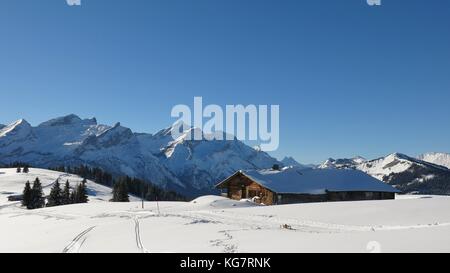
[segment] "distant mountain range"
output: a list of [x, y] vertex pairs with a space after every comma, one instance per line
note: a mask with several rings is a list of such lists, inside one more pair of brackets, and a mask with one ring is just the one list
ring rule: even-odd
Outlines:
[[21, 119], [0, 129], [0, 164], [8, 164], [14, 162], [25, 162], [37, 167], [76, 166], [84, 164], [101, 168], [116, 175], [126, 175], [143, 179], [162, 186], [190, 195], [195, 195], [211, 192], [212, 186], [239, 169], [254, 169], [269, 168], [276, 164], [283, 164], [263, 151], [256, 150], [235, 139], [230, 141], [200, 141], [188, 140], [187, 136], [197, 129], [191, 128], [187, 130], [177, 139], [173, 140], [170, 127], [153, 134], [136, 133], [118, 123], [112, 126], [98, 124], [96, 119], [82, 119], [75, 115], [69, 115], [45, 122], [35, 127], [31, 126], [26, 120]]
[[395, 153], [384, 157], [372, 160], [367, 160], [361, 157], [346, 159], [329, 159], [318, 167], [321, 168], [348, 168], [360, 170], [399, 189], [406, 193], [415, 192], [425, 194], [450, 194], [450, 171], [448, 168], [450, 162], [448, 154], [440, 153], [435, 153], [425, 154], [415, 158], [399, 153]]
[[0, 125], [0, 165], [16, 162], [25, 162], [37, 167], [77, 166], [84, 164], [94, 167], [99, 167], [115, 175], [126, 175], [143, 179], [190, 196], [211, 193], [215, 184], [238, 170], [261, 169], [270, 168], [276, 164], [283, 166], [294, 166], [301, 169], [312, 168], [349, 168], [361, 170], [376, 178], [392, 185], [405, 192], [416, 192], [434, 194], [450, 194], [450, 155], [442, 153], [428, 153], [415, 158], [398, 153], [374, 160], [357, 157], [349, 159], [329, 159], [319, 166], [301, 164], [291, 157], [287, 157], [280, 161], [261, 151], [248, 146], [236, 139], [229, 141], [188, 140], [188, 136], [198, 129], [190, 128], [174, 141], [171, 135], [172, 127], [168, 127], [154, 134], [136, 133], [118, 123], [112, 126], [98, 124], [96, 119], [82, 119], [74, 114], [49, 120], [33, 128], [26, 120], [19, 120], [9, 125]]
[[418, 157], [418, 159], [428, 162], [432, 163], [446, 167], [450, 169], [450, 154], [444, 153], [426, 153], [428, 154], [423, 154]]

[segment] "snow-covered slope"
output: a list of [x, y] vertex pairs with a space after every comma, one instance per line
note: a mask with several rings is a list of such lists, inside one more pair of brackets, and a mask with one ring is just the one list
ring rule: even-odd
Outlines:
[[341, 202], [271, 206], [257, 206], [251, 203], [229, 200], [220, 197], [208, 196], [189, 202], [146, 202], [143, 210], [140, 202], [122, 203], [99, 202], [64, 206], [28, 211], [15, 206], [0, 206], [0, 252], [92, 252], [179, 253], [206, 252], [221, 253], [292, 252], [450, 252], [450, 246], [450, 197], [424, 196], [409, 196], [405, 199], [377, 201]]
[[394, 153], [384, 157], [372, 160], [339, 159], [337, 160], [331, 159], [322, 164], [319, 168], [341, 168], [358, 169], [380, 180], [390, 184], [405, 192], [417, 192], [429, 194], [450, 194], [450, 170], [445, 167], [431, 163], [402, 154], [398, 153]]
[[336, 159], [330, 158], [320, 165], [317, 167], [321, 169], [336, 168], [340, 169], [341, 168], [354, 168], [360, 164], [361, 164], [367, 161], [366, 159], [360, 156], [359, 156], [349, 159]]
[[[15, 168], [0, 168], [0, 206], [7, 204], [15, 204], [18, 202], [12, 203], [7, 201], [8, 196], [22, 194], [24, 186], [27, 181], [33, 182], [36, 178], [40, 179], [45, 194], [49, 194], [51, 188], [58, 178], [62, 188], [66, 181], [69, 181], [70, 186], [73, 188], [78, 184], [82, 182], [82, 178], [78, 176], [59, 172], [42, 169], [30, 168], [29, 173], [17, 173]], [[98, 184], [88, 180], [86, 186], [87, 184], [88, 193], [90, 202], [103, 201], [109, 201], [112, 197], [111, 188]], [[132, 196], [132, 200], [136, 200]]]
[[450, 169], [450, 154], [446, 153], [427, 153], [419, 156], [418, 159], [428, 162], [446, 167]]
[[187, 129], [177, 140], [173, 140], [171, 134], [172, 127], [167, 128], [153, 135], [135, 133], [118, 123], [112, 127], [98, 124], [95, 118], [84, 120], [75, 115], [70, 115], [45, 122], [36, 127], [32, 127], [26, 120], [20, 120], [0, 129], [0, 165], [19, 161], [28, 163], [36, 167], [77, 166], [84, 164], [102, 168], [107, 171], [117, 175], [126, 175], [147, 180], [160, 185], [168, 187], [189, 195], [212, 191], [212, 185], [241, 169], [251, 169], [268, 168], [281, 163], [264, 152], [258, 151], [237, 140], [227, 141], [196, 141], [190, 140], [186, 137], [197, 129], [191, 128]]
[[386, 177], [392, 174], [402, 173], [406, 171], [411, 168], [415, 164], [417, 164], [417, 161], [405, 155], [396, 153], [395, 154], [391, 154], [385, 157], [369, 161], [359, 165], [357, 165], [357, 168], [367, 173], [380, 180], [386, 180]]
[[35, 143], [36, 137], [30, 124], [24, 119], [21, 119], [5, 127], [0, 130], [0, 149], [5, 150], [8, 152], [21, 152], [19, 151], [24, 148], [19, 144], [24, 142], [29, 145], [32, 145], [32, 143]]

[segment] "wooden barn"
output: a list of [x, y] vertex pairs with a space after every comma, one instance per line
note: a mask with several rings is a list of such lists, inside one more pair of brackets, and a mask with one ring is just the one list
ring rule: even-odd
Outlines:
[[235, 200], [248, 199], [252, 199], [257, 202], [269, 205], [316, 202], [341, 201], [374, 200], [395, 199], [395, 193], [401, 192], [391, 186], [380, 181], [360, 171], [344, 169], [312, 169], [302, 170], [292, 167], [281, 170], [239, 171], [217, 185], [216, 188], [221, 190], [223, 195]]

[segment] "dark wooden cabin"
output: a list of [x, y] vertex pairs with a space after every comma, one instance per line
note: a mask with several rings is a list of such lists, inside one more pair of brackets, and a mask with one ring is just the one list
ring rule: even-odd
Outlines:
[[252, 199], [256, 202], [268, 205], [316, 202], [339, 201], [376, 200], [395, 199], [395, 194], [400, 191], [362, 172], [354, 170], [316, 169], [301, 170], [294, 168], [288, 168], [281, 170], [239, 171], [215, 186], [222, 191], [223, 195], [235, 200], [248, 199]]
[[12, 202], [15, 201], [22, 201], [23, 199], [23, 195], [21, 194], [19, 195], [12, 195], [8, 196], [8, 201]]

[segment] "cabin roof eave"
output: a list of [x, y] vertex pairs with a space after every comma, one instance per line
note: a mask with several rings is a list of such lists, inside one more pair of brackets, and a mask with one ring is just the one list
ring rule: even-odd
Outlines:
[[234, 178], [239, 175], [240, 175], [248, 179], [257, 184], [263, 188], [277, 194], [277, 192], [267, 186], [260, 183], [255, 179], [250, 176], [246, 175], [241, 169], [240, 171], [238, 171], [226, 179], [219, 183], [215, 185], [215, 188], [219, 189], [223, 189], [226, 188], [226, 184], [232, 180]]
[[218, 189], [222, 189], [226, 187], [225, 185], [232, 179], [238, 175], [242, 174], [242, 171], [238, 170], [240, 171], [235, 172], [235, 173], [224, 180], [215, 185], [214, 187]]

